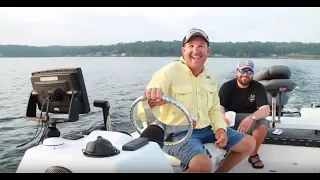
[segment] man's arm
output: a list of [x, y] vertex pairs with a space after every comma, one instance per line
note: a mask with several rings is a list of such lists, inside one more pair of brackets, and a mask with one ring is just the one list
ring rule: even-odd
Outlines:
[[[166, 76], [169, 73], [164, 73], [164, 72], [160, 70], [158, 71], [152, 75], [152, 78], [148, 84], [146, 88], [146, 89], [151, 88], [161, 88], [163, 92], [163, 94], [168, 94], [171, 82], [170, 78]], [[137, 115], [143, 120], [145, 120], [146, 119], [142, 102], [139, 102], [137, 106]], [[155, 117], [159, 117], [161, 114], [161, 106], [155, 106], [155, 103], [149, 103], [150, 108], [152, 108], [152, 111]]]
[[229, 123], [228, 120], [226, 120], [225, 116], [226, 108], [227, 107], [230, 96], [229, 97], [230, 92], [229, 94], [230, 87], [226, 87], [229, 85], [226, 83], [224, 83], [220, 88], [219, 92], [218, 96], [219, 94], [220, 104], [220, 110], [225, 121], [227, 121]]
[[209, 111], [209, 115], [212, 128], [215, 133], [218, 129], [222, 129], [226, 131], [227, 127], [227, 125], [224, 119], [223, 118], [221, 111], [220, 102], [219, 103], [219, 98], [218, 94], [216, 94], [214, 99], [213, 106]]
[[257, 88], [256, 104], [257, 103], [258, 110], [253, 113], [252, 116], [253, 114], [256, 118], [256, 120], [262, 119], [268, 117], [270, 113], [270, 108], [269, 103], [267, 98], [267, 94], [265, 89], [263, 85], [259, 83], [259, 84]]
[[[218, 93], [216, 93], [213, 102], [213, 106], [209, 111], [209, 115], [212, 128], [215, 133], [218, 129], [222, 129], [226, 131], [227, 127], [227, 125], [223, 118], [221, 111], [220, 100]], [[216, 83], [212, 86], [216, 87]], [[220, 89], [219, 93], [220, 95], [221, 87]]]
[[267, 115], [268, 117], [270, 113], [270, 109], [269, 105], [264, 105], [260, 107], [259, 107], [257, 111], [256, 111], [252, 114], [251, 115], [251, 116], [255, 116], [256, 118], [256, 120], [262, 119], [267, 117]]
[[222, 114], [225, 114], [225, 109], [221, 104], [220, 106], [220, 110]]

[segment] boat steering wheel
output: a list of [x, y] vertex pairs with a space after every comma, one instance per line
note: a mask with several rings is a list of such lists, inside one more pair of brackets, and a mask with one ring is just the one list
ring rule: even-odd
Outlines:
[[188, 121], [188, 125], [182, 125], [174, 126], [165, 124], [160, 121], [154, 116], [150, 107], [148, 103], [144, 97], [142, 96], [136, 99], [132, 104], [130, 110], [130, 119], [133, 126], [136, 131], [137, 131], [140, 135], [143, 131], [144, 130], [139, 128], [135, 119], [133, 116], [133, 111], [135, 106], [136, 106], [141, 100], [143, 105], [146, 116], [147, 121], [147, 125], [156, 125], [163, 129], [165, 134], [180, 132], [185, 130], [188, 129], [187, 133], [184, 137], [179, 140], [171, 142], [172, 141], [164, 141], [164, 145], [174, 145], [182, 143], [186, 141], [191, 135], [193, 131], [192, 119], [189, 113], [183, 105], [179, 102], [167, 96], [162, 95], [162, 100], [164, 100], [172, 104], [173, 104], [181, 110], [186, 117]]

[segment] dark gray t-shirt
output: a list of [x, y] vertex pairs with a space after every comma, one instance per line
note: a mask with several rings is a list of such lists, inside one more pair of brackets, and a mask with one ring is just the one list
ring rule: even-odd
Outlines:
[[248, 88], [242, 88], [238, 87], [236, 78], [235, 78], [224, 83], [221, 87], [219, 91], [220, 104], [227, 109], [225, 110], [228, 111], [234, 111], [237, 113], [251, 113], [255, 112], [258, 108], [264, 105], [269, 105], [265, 88], [262, 84], [254, 80], [253, 79]]

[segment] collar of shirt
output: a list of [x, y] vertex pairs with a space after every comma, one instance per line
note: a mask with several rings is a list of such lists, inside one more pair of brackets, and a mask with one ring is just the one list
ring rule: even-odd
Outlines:
[[[190, 69], [187, 65], [183, 57], [181, 56], [179, 60], [178, 61], [182, 63], [179, 63], [180, 67], [186, 72], [192, 75], [193, 75], [192, 71]], [[208, 74], [207, 73], [207, 69], [204, 65], [204, 67], [202, 71], [199, 75], [199, 76], [204, 75]]]

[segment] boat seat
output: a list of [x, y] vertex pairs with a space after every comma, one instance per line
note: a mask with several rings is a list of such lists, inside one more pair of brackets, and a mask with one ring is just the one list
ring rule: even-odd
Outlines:
[[165, 152], [166, 157], [170, 163], [172, 167], [179, 167], [180, 165], [180, 160], [173, 156], [169, 155], [166, 153]]
[[[272, 104], [272, 98], [275, 97], [276, 97], [276, 109], [280, 108], [279, 107], [282, 109], [284, 105], [285, 105], [288, 103], [289, 99], [289, 94], [286, 93], [289, 92], [293, 90], [295, 88], [296, 84], [290, 79], [273, 79], [271, 80], [263, 80], [259, 81], [265, 88], [267, 93], [267, 97], [270, 108], [271, 108]], [[281, 91], [281, 107], [280, 107], [280, 102], [279, 89], [281, 88], [285, 88], [285, 90], [283, 91]]]
[[[259, 82], [265, 87], [270, 108], [272, 107], [272, 97], [276, 97], [276, 106], [277, 114], [279, 108], [281, 109], [288, 103], [289, 99], [289, 94], [286, 92], [290, 92], [294, 90], [296, 86], [296, 84], [293, 80], [289, 79], [291, 78], [291, 71], [287, 66], [281, 65], [274, 65], [274, 66], [267, 67], [269, 68], [263, 70], [256, 75], [255, 74], [254, 80], [258, 81]], [[281, 92], [281, 105], [280, 102], [280, 98], [279, 93], [281, 88], [282, 88]]]
[[[213, 167], [214, 169], [215, 165], [219, 163], [222, 159], [226, 152], [226, 151], [217, 147], [212, 143], [207, 143], [203, 145], [209, 150], [209, 151], [212, 156], [211, 161], [212, 159]], [[180, 160], [173, 156], [169, 155], [165, 153], [166, 156], [172, 167], [180, 167]]]
[[[208, 150], [212, 156], [211, 161], [212, 159], [213, 168], [215, 168], [215, 165], [220, 162], [221, 159], [222, 161], [222, 157], [225, 155], [226, 151], [215, 146], [214, 143], [207, 143], [203, 145], [206, 147], [204, 148], [208, 149]], [[164, 153], [167, 159], [170, 163], [172, 167], [179, 167], [181, 162], [180, 161], [179, 159], [166, 153]], [[146, 122], [142, 122], [144, 128], [148, 127], [147, 126]]]
[[296, 86], [296, 83], [290, 79], [291, 77], [291, 71], [287, 66], [281, 65], [275, 65], [259, 72], [254, 78], [254, 80], [259, 81], [265, 88], [268, 93], [278, 92], [280, 88], [285, 88], [284, 92], [289, 92], [294, 90]]
[[290, 92], [294, 90], [296, 86], [296, 84], [293, 80], [289, 79], [274, 79], [270, 80], [261, 80], [259, 81], [265, 88], [268, 93], [272, 94], [273, 92], [278, 93], [280, 88], [284, 88], [285, 89], [284, 92]]

